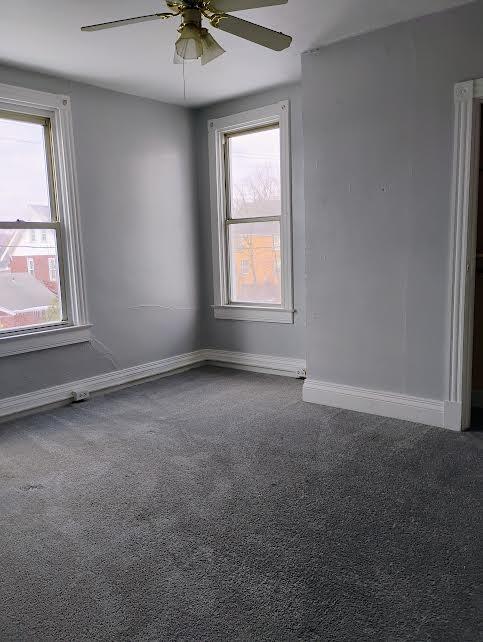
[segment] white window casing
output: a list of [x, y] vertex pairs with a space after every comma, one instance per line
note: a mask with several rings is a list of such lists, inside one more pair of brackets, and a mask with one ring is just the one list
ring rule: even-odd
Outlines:
[[[90, 341], [90, 331], [86, 298], [84, 269], [79, 215], [78, 194], [74, 148], [72, 119], [70, 97], [38, 91], [0, 83], [0, 111], [39, 117], [49, 119], [51, 132], [51, 149], [54, 172], [57, 222], [55, 224], [58, 236], [59, 265], [63, 280], [62, 294], [64, 310], [64, 320], [58, 323], [23, 329], [13, 329], [0, 333], [0, 357], [76, 343]], [[52, 228], [53, 224], [31, 223], [24, 223], [25, 228]]]
[[[290, 110], [289, 101], [283, 101], [276, 104], [221, 118], [208, 121], [212, 240], [214, 288], [214, 314], [216, 319], [225, 319], [292, 324], [294, 320], [293, 297], [292, 250], [291, 181], [290, 130]], [[229, 261], [225, 230], [227, 217], [224, 140], [226, 135], [250, 130], [271, 125], [278, 125], [280, 133], [281, 207], [280, 227], [281, 277], [281, 305], [247, 304], [230, 303], [228, 273]]]

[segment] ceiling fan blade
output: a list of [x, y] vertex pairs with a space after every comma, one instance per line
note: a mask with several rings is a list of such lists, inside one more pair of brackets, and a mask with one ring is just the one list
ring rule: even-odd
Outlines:
[[280, 5], [287, 4], [289, 0], [211, 0], [211, 9], [221, 12], [231, 12]]
[[157, 20], [162, 19], [166, 19], [175, 15], [171, 13], [159, 13], [155, 14], [147, 15], [131, 18], [125, 19], [103, 23], [85, 26], [81, 27], [81, 31], [96, 31], [100, 30], [113, 28], [122, 26], [144, 22]]
[[274, 31], [253, 23], [228, 15], [220, 20], [216, 25], [217, 28], [260, 45], [276, 51], [281, 51], [289, 47], [292, 41], [291, 37], [279, 32]]

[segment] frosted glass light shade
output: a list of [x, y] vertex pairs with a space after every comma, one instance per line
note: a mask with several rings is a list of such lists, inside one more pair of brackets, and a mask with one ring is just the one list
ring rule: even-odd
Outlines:
[[185, 60], [195, 60], [202, 57], [203, 49], [200, 30], [196, 25], [186, 24], [181, 30], [180, 35], [175, 45], [176, 55]]
[[205, 65], [212, 61], [218, 57], [225, 53], [225, 51], [216, 41], [210, 34], [207, 29], [202, 29], [201, 36], [202, 45], [202, 49], [201, 64]]

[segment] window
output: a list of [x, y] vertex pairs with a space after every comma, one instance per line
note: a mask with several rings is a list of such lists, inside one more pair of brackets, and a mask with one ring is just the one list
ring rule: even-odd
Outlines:
[[287, 101], [276, 105], [209, 122], [213, 242], [215, 286], [215, 314], [217, 318], [286, 323], [293, 323], [293, 297], [292, 286], [289, 127], [289, 106]]
[[71, 128], [70, 103], [68, 98], [0, 84], [0, 356], [88, 340], [79, 229], [77, 218], [76, 195]]
[[5, 271], [0, 278], [0, 308], [3, 312], [0, 322], [0, 331], [16, 330], [46, 324], [57, 324], [67, 320], [61, 286], [52, 291], [42, 278], [40, 267], [45, 258], [45, 248], [36, 244], [37, 238], [50, 232], [51, 243], [47, 251], [57, 257], [60, 249], [58, 240], [60, 229], [56, 208], [56, 197], [54, 189], [50, 119], [36, 115], [4, 111], [0, 111], [0, 209], [4, 241], [0, 261]]
[[250, 273], [250, 263], [248, 259], [241, 259], [240, 264], [240, 275], [245, 276], [249, 275]]
[[35, 268], [34, 259], [31, 257], [27, 257], [27, 271], [29, 275], [34, 276], [35, 276]]
[[50, 257], [48, 258], [49, 280], [53, 282], [57, 281], [58, 268], [57, 267], [57, 261], [54, 257]]

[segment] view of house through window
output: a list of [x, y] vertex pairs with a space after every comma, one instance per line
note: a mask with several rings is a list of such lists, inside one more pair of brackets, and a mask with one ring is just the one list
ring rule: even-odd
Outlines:
[[227, 230], [229, 301], [237, 304], [282, 305], [280, 243], [281, 193], [280, 146], [280, 131], [278, 125], [225, 135], [227, 207], [226, 226]]
[[55, 212], [55, 199], [53, 195], [49, 123], [46, 119], [0, 112], [0, 332], [62, 322], [62, 312], [58, 251], [59, 230]]

